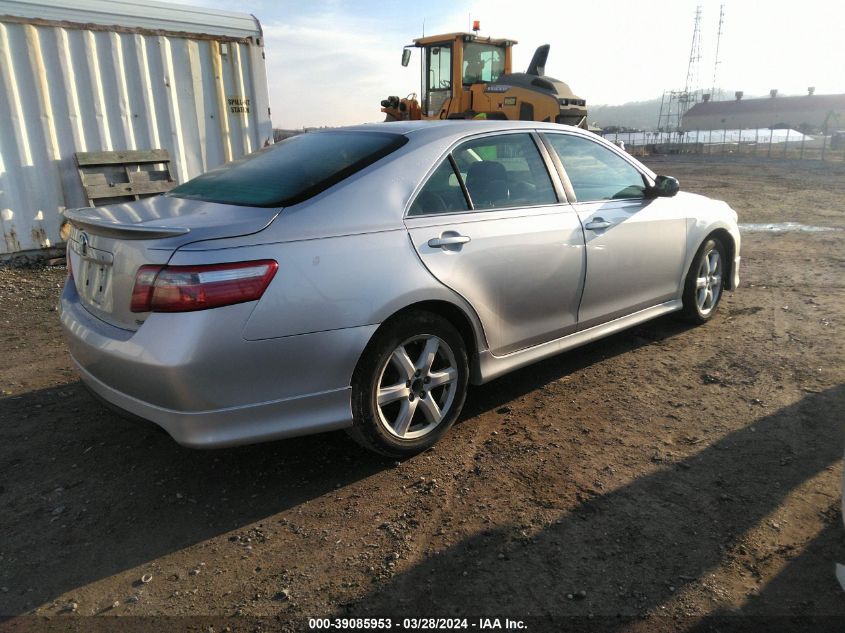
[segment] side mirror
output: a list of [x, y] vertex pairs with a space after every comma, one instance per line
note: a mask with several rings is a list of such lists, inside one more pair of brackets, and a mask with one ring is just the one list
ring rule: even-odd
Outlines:
[[403, 67], [407, 67], [409, 63], [411, 56], [411, 51], [408, 47], [403, 49], [402, 58], [402, 62], [401, 62]]
[[658, 175], [655, 180], [655, 185], [649, 189], [652, 197], [673, 197], [679, 192], [680, 188], [679, 181], [674, 177], [662, 175]]

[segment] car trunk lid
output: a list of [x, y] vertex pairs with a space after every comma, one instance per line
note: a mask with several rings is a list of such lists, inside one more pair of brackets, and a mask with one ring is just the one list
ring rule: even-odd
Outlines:
[[195, 241], [228, 238], [256, 233], [267, 227], [279, 213], [279, 208], [246, 207], [165, 196], [157, 196], [130, 203], [72, 210], [64, 213], [72, 226], [68, 239], [68, 255], [73, 272], [74, 282], [82, 303], [91, 314], [110, 324], [124, 329], [136, 330], [148, 315], [131, 312], [130, 305], [137, 270], [143, 265], [165, 265], [177, 248]]

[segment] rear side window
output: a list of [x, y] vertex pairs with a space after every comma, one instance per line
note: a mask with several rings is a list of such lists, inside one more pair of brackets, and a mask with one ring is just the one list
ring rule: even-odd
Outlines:
[[321, 192], [394, 151], [406, 143], [408, 139], [401, 135], [382, 132], [329, 131], [301, 134], [210, 171], [173, 189], [166, 195], [218, 203], [258, 207], [289, 206], [305, 200]]
[[529, 134], [520, 133], [486, 137], [467, 141], [454, 150], [453, 156], [460, 170], [475, 209], [507, 208], [547, 204], [555, 204], [557, 200], [550, 177], [538, 149]]
[[409, 215], [422, 215], [466, 211], [470, 209], [460, 185], [459, 179], [447, 157], [435, 171], [415, 199], [409, 210]]
[[645, 182], [641, 173], [625, 160], [609, 149], [596, 142], [578, 136], [566, 134], [548, 134], [547, 138], [560, 159], [574, 190], [578, 202], [619, 199], [644, 198]]
[[[497, 209], [552, 204], [558, 202], [548, 171], [536, 145], [529, 134], [519, 133], [484, 137], [468, 141], [458, 146], [438, 167], [420, 191], [410, 208], [409, 215], [419, 215], [468, 211], [470, 207], [463, 186], [469, 195], [473, 210]], [[453, 161], [458, 170], [453, 169]]]

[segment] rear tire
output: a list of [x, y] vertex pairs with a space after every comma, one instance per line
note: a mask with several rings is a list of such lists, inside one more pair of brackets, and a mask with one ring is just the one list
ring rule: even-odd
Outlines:
[[352, 399], [353, 425], [347, 432], [357, 442], [368, 449], [393, 458], [408, 458], [433, 446], [458, 418], [465, 400], [469, 375], [466, 345], [456, 328], [446, 319], [436, 314], [420, 311], [401, 315], [387, 322], [380, 328], [363, 353], [352, 378]]
[[724, 276], [726, 259], [725, 248], [719, 240], [714, 238], [709, 238], [701, 246], [694, 257], [686, 278], [683, 296], [683, 307], [681, 315], [685, 321], [698, 325], [709, 321], [715, 313], [723, 293], [725, 280]]

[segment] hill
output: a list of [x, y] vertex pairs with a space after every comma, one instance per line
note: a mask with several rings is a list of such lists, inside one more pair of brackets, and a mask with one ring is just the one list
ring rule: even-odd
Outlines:
[[614, 126], [649, 130], [656, 128], [660, 109], [661, 99], [657, 98], [650, 100], [624, 103], [620, 105], [588, 105], [588, 120], [590, 124], [603, 128]]

